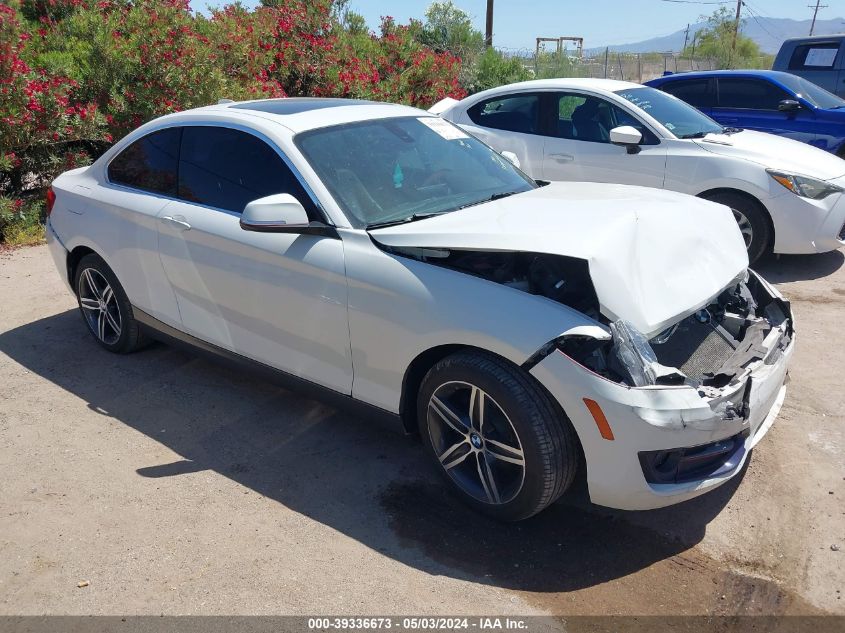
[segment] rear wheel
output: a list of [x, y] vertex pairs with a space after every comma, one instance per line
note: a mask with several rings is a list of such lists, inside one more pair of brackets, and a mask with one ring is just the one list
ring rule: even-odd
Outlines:
[[702, 195], [705, 199], [722, 204], [731, 208], [741, 232], [746, 245], [750, 264], [753, 264], [769, 250], [772, 237], [771, 227], [766, 212], [759, 203], [749, 197], [728, 191]]
[[134, 318], [131, 305], [122, 287], [108, 265], [97, 254], [88, 254], [79, 261], [74, 274], [74, 285], [81, 314], [91, 333], [100, 345], [110, 351], [118, 353], [129, 353], [144, 345], [145, 340], [137, 322]]
[[512, 521], [527, 518], [540, 511], [559, 497], [573, 481], [578, 461], [577, 439], [571, 425], [547, 393], [521, 369], [496, 356], [480, 352], [459, 352], [441, 361], [430, 370], [421, 384], [418, 402], [418, 417], [421, 436], [439, 471], [471, 506], [498, 519]]

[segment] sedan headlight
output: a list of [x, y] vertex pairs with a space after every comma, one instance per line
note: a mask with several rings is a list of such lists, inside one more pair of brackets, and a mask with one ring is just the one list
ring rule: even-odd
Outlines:
[[832, 194], [843, 192], [843, 188], [827, 182], [805, 176], [800, 176], [772, 170], [767, 170], [770, 176], [780, 184], [794, 193], [799, 196], [816, 200], [820, 200]]

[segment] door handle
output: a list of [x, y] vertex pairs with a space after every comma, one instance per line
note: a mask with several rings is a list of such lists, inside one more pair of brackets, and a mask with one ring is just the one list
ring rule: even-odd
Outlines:
[[558, 162], [574, 162], [574, 156], [569, 154], [561, 153], [553, 153], [548, 156], [554, 159]]
[[179, 229], [180, 230], [191, 230], [191, 225], [187, 222], [183, 216], [178, 215], [176, 216], [165, 216], [161, 217], [161, 221], [164, 223]]

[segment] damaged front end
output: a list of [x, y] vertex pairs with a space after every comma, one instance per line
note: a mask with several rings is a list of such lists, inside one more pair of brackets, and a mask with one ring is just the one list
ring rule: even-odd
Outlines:
[[625, 386], [639, 388], [681, 386], [693, 388], [708, 405], [708, 409], [681, 411], [638, 410], [638, 416], [654, 425], [670, 428], [712, 428], [715, 421], [749, 418], [752, 387], [751, 374], [759, 366], [776, 366], [794, 337], [792, 313], [789, 303], [750, 269], [742, 279], [730, 285], [709, 304], [648, 339], [624, 319], [609, 323], [611, 338], [590, 344], [582, 337], [563, 337], [553, 343], [553, 347], [596, 374]]

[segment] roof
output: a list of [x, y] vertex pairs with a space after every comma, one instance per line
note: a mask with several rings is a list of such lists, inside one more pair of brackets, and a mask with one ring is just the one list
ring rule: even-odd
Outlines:
[[779, 71], [759, 69], [740, 69], [736, 70], [714, 70], [698, 71], [680, 72], [667, 75], [656, 78], [646, 83], [648, 85], [661, 83], [669, 81], [724, 76], [750, 76], [765, 77], [777, 81], [793, 78], [795, 77], [789, 73]]
[[198, 108], [167, 116], [217, 114], [227, 114], [241, 119], [255, 117], [276, 122], [294, 133], [329, 126], [368, 120], [406, 116], [433, 116], [428, 112], [409, 106], [354, 99], [295, 97], [268, 99], [237, 102], [222, 102], [214, 105]]
[[642, 85], [632, 82], [598, 78], [553, 78], [525, 81], [501, 86], [473, 95], [474, 100], [477, 96], [489, 94], [494, 95], [504, 91], [519, 90], [530, 90], [567, 89], [572, 88], [579, 89], [593, 89], [611, 92], [640, 87]]

